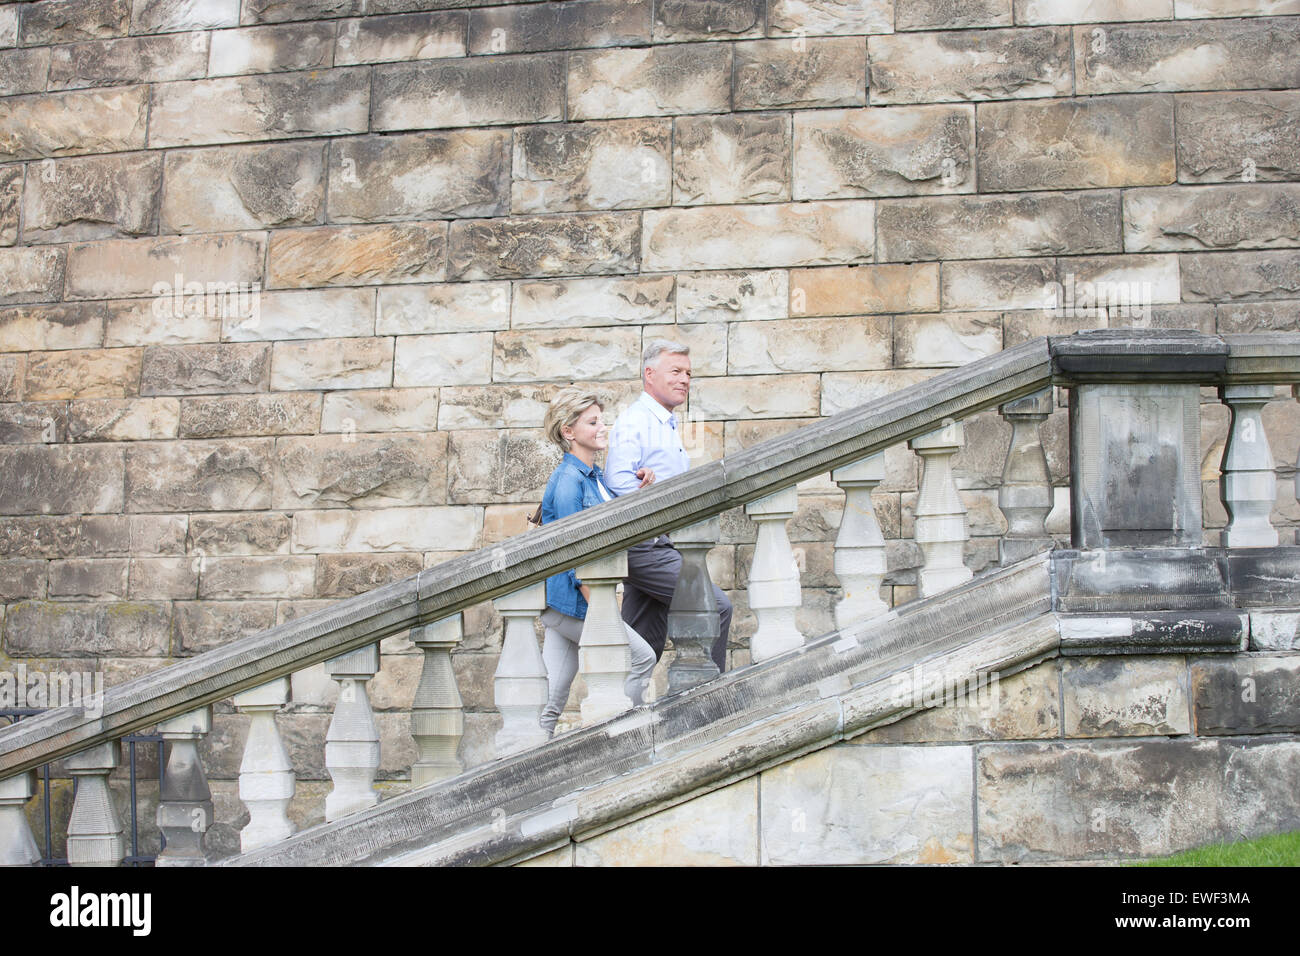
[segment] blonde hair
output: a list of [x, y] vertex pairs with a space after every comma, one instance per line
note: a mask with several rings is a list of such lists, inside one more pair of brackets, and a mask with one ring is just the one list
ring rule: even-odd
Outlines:
[[562, 436], [562, 430], [573, 425], [584, 411], [593, 405], [597, 406], [603, 411], [606, 401], [604, 396], [583, 386], [569, 385], [559, 390], [552, 399], [547, 411], [543, 425], [546, 437], [563, 451], [568, 452], [571, 444]]

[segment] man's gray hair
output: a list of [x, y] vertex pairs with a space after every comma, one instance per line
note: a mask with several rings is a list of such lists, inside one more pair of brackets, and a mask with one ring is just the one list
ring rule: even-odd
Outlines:
[[689, 355], [690, 347], [682, 343], [664, 339], [657, 339], [650, 342], [645, 348], [643, 352], [641, 368], [643, 372], [658, 360], [659, 356], [665, 353], [674, 354]]

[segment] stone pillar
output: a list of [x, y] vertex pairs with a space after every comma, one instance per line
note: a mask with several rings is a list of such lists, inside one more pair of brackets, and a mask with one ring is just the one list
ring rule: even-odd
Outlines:
[[33, 770], [0, 780], [0, 866], [29, 866], [39, 862], [41, 856], [26, 817], [25, 804], [35, 795], [37, 783], [37, 773]]
[[464, 716], [450, 652], [461, 643], [463, 632], [463, 617], [458, 613], [433, 623], [412, 628], [410, 635], [411, 642], [424, 652], [423, 667], [412, 705], [411, 730], [417, 749], [418, 760], [412, 767], [412, 787], [419, 787], [457, 775], [464, 769], [458, 757], [458, 749], [464, 733]]
[[74, 866], [118, 866], [125, 855], [125, 843], [121, 826], [114, 808], [108, 783], [108, 775], [120, 764], [120, 745], [117, 740], [99, 744], [66, 759], [65, 768], [76, 780], [76, 796], [68, 827], [67, 852], [69, 863]]
[[626, 552], [618, 552], [576, 568], [577, 578], [590, 589], [590, 598], [579, 645], [580, 667], [588, 692], [579, 706], [584, 725], [590, 725], [627, 710], [634, 706], [624, 690], [630, 667], [630, 652], [625, 625], [621, 617], [616, 596], [616, 587], [627, 574]]
[[211, 707], [202, 708], [162, 722], [158, 726], [157, 731], [169, 745], [169, 749], [156, 817], [158, 826], [166, 840], [166, 846], [156, 859], [155, 866], [202, 866], [206, 864], [205, 836], [214, 818], [213, 802], [198, 750], [198, 742], [211, 731]]
[[1229, 517], [1229, 523], [1222, 534], [1222, 546], [1227, 547], [1273, 547], [1278, 545], [1278, 534], [1269, 521], [1277, 496], [1274, 464], [1262, 421], [1262, 409], [1273, 397], [1273, 385], [1231, 385], [1219, 387], [1220, 398], [1232, 410], [1232, 421], [1221, 464], [1220, 496]]
[[1040, 435], [1040, 426], [1052, 413], [1054, 389], [1048, 388], [1029, 396], [1003, 404], [1000, 408], [1001, 415], [1013, 428], [998, 496], [999, 506], [1009, 524], [1007, 534], [999, 543], [1000, 564], [1007, 565], [1052, 547], [1052, 538], [1046, 533], [1044, 522], [1053, 505], [1053, 495], [1047, 462]]
[[333, 821], [347, 815], [377, 805], [379, 798], [373, 785], [380, 761], [379, 735], [367, 690], [367, 682], [377, 673], [379, 666], [379, 648], [377, 644], [361, 648], [325, 662], [326, 673], [339, 684], [339, 695], [326, 737], [325, 764], [334, 785], [326, 800], [326, 821]]
[[287, 814], [287, 808], [295, 790], [295, 775], [275, 722], [275, 714], [289, 700], [289, 677], [281, 677], [261, 686], [235, 694], [232, 701], [238, 712], [250, 715], [248, 734], [240, 769], [239, 796], [250, 812], [250, 820], [240, 833], [242, 853], [286, 839], [295, 829]]
[[786, 531], [786, 522], [798, 508], [797, 487], [790, 487], [745, 505], [745, 512], [757, 525], [757, 539], [748, 585], [749, 604], [758, 621], [758, 628], [751, 640], [751, 660], [756, 663], [803, 645], [804, 637], [796, 626], [796, 612], [802, 601], [799, 571]]
[[714, 590], [707, 566], [707, 554], [721, 535], [718, 517], [711, 517], [672, 532], [672, 541], [682, 558], [678, 581], [674, 591], [667, 619], [667, 634], [676, 652], [668, 672], [668, 693], [675, 693], [711, 680], [720, 674], [711, 656], [711, 648], [720, 636], [720, 623]]
[[832, 471], [832, 480], [846, 493], [843, 517], [835, 542], [834, 569], [844, 593], [835, 609], [836, 626], [842, 630], [853, 624], [889, 612], [889, 606], [880, 596], [880, 588], [887, 569], [886, 545], [874, 511], [871, 493], [884, 477], [884, 453], [878, 453]]
[[533, 621], [546, 607], [545, 580], [495, 600], [493, 604], [504, 619], [503, 646], [494, 678], [494, 695], [496, 706], [502, 717], [502, 727], [495, 738], [497, 756], [502, 756], [528, 749], [549, 739], [539, 722], [548, 698], [548, 680]]
[[964, 546], [968, 536], [964, 507], [957, 488], [951, 465], [952, 457], [965, 446], [962, 422], [950, 422], [941, 428], [909, 441], [909, 447], [923, 459], [923, 474], [915, 509], [915, 539], [924, 557], [924, 565], [918, 576], [919, 593], [922, 597], [935, 595], [970, 580], [973, 574], [964, 564]]

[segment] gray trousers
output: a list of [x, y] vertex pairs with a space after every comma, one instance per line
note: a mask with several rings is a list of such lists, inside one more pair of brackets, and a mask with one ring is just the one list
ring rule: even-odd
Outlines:
[[[548, 681], [548, 701], [540, 716], [539, 725], [551, 736], [569, 696], [571, 684], [579, 668], [579, 650], [583, 621], [565, 614], [551, 607], [546, 607], [540, 618], [544, 626], [543, 660], [546, 668]], [[657, 659], [645, 641], [633, 630], [629, 628], [630, 669], [623, 688], [635, 707], [643, 704], [643, 696]]]
[[[669, 608], [676, 586], [682, 559], [667, 537], [661, 536], [652, 541], [635, 545], [627, 550], [628, 575], [625, 579], [622, 612], [623, 620], [641, 636], [654, 652], [656, 660], [662, 655], [667, 637], [667, 620]], [[725, 671], [726, 648], [733, 611], [732, 602], [715, 584], [714, 595], [718, 606], [720, 622], [720, 636], [711, 649], [711, 656], [720, 672]]]

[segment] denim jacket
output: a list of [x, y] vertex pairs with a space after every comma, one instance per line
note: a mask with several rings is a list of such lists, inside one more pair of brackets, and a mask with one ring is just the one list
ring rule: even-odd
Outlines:
[[[596, 483], [604, 484], [600, 466], [588, 466], [571, 453], [566, 453], [547, 483], [542, 503], [542, 523], [547, 524], [604, 501]], [[584, 619], [587, 612], [587, 603], [579, 590], [580, 582], [573, 570], [550, 576], [546, 583], [546, 600], [548, 606], [572, 617]]]

